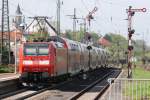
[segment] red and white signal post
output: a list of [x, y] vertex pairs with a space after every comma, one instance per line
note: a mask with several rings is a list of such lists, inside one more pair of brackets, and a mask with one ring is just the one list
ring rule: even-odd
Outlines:
[[127, 18], [128, 22], [128, 78], [132, 78], [132, 60], [131, 62], [132, 56], [132, 49], [133, 51], [132, 39], [131, 38], [135, 31], [132, 27], [132, 17], [134, 16], [135, 12], [146, 12], [146, 8], [138, 9], [132, 9], [132, 6], [129, 6], [129, 9], [126, 10], [128, 15], [128, 20]]

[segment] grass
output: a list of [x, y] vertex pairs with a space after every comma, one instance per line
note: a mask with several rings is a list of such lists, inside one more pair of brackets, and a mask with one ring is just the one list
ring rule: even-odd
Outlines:
[[138, 79], [150, 79], [150, 71], [145, 70], [144, 68], [138, 67], [134, 69], [133, 72], [133, 78]]
[[[126, 90], [126, 93], [125, 94], [125, 89], [124, 92], [125, 95], [129, 97], [131, 98], [131, 96], [134, 100], [138, 99], [136, 100], [145, 100], [144, 98], [149, 97], [150, 100], [150, 81], [128, 81], [126, 87], [125, 86]], [[148, 71], [141, 67], [137, 67], [137, 68], [133, 70], [133, 79], [150, 79], [150, 71]], [[149, 99], [145, 99], [147, 100]]]
[[13, 71], [13, 67], [12, 66], [4, 65], [0, 65], [0, 73], [12, 73]]

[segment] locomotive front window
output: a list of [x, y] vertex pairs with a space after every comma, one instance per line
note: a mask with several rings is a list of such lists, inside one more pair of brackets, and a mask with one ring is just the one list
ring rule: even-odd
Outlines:
[[36, 55], [36, 48], [28, 47], [29, 48], [25, 48], [25, 53], [24, 51], [25, 55]]
[[49, 51], [48, 47], [39, 47], [38, 54], [39, 55], [48, 55]]
[[34, 55], [32, 56], [36, 55], [34, 56], [48, 55], [49, 53], [49, 45], [47, 44], [38, 43], [36, 44], [25, 44], [24, 48], [25, 46], [24, 50], [24, 54], [27, 55]]

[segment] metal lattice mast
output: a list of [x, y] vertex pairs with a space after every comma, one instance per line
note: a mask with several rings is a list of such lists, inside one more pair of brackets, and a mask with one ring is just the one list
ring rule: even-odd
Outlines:
[[10, 62], [10, 35], [9, 20], [9, 11], [8, 0], [2, 0], [2, 21], [1, 19], [2, 23], [2, 25], [1, 29], [2, 27], [1, 32], [2, 30], [1, 37], [1, 52], [2, 56], [1, 59], [2, 63], [4, 63], [3, 60], [4, 58], [2, 57], [6, 56], [4, 54], [4, 47], [5, 45], [8, 49], [8, 54], [9, 64]]
[[76, 12], [76, 8], [74, 8], [74, 12], [73, 15], [68, 15], [66, 16], [71, 16], [73, 20], [73, 34], [74, 40], [77, 40], [76, 29], [76, 19], [77, 21]]

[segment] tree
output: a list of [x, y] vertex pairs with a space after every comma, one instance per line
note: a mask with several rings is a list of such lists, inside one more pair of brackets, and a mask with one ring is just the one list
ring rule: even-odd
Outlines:
[[106, 37], [104, 38], [111, 42], [111, 46], [107, 47], [107, 48], [110, 52], [111, 56], [112, 54], [112, 59], [116, 60], [117, 61], [119, 59], [125, 59], [126, 55], [125, 57], [125, 52], [127, 49], [127, 42], [126, 38], [120, 35], [112, 33], [109, 33], [107, 34], [103, 37]]

